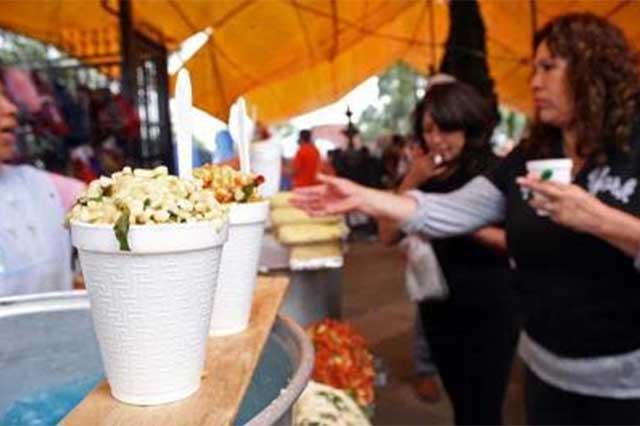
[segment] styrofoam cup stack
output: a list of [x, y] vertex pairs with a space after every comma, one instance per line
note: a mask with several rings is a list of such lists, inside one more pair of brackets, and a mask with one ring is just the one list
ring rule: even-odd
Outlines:
[[222, 257], [209, 334], [215, 336], [234, 334], [244, 331], [247, 327], [249, 322], [257, 276], [259, 259], [266, 220], [269, 212], [269, 201], [261, 201], [238, 204], [231, 204], [229, 214], [229, 238], [223, 249]]
[[113, 397], [123, 402], [136, 405], [158, 405], [183, 399], [197, 391], [200, 385], [212, 308], [223, 245], [227, 238], [228, 224], [219, 229], [210, 221], [184, 224], [132, 225], [127, 237], [132, 251], [121, 251], [111, 225], [94, 225], [71, 221], [72, 242], [78, 250], [91, 304], [91, 311], [105, 369]]
[[[526, 163], [527, 172], [532, 176], [550, 181], [566, 184], [570, 184], [572, 180], [572, 171], [573, 163], [571, 159], [563, 158], [558, 158], [554, 159], [548, 159], [528, 161]], [[537, 214], [541, 216], [549, 216], [548, 212], [540, 210], [536, 210]], [[540, 197], [545, 198], [541, 195], [534, 192], [534, 197]]]
[[260, 186], [260, 192], [263, 197], [270, 197], [277, 193], [280, 189], [281, 174], [282, 168], [282, 153], [280, 145], [273, 141], [266, 142], [255, 142], [251, 144], [250, 149], [251, 166], [254, 173], [261, 175], [265, 178], [265, 182]]

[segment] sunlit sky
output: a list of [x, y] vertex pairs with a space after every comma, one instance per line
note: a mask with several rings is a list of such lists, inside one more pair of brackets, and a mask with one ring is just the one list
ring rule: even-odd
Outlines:
[[378, 93], [378, 77], [374, 76], [369, 78], [355, 88], [339, 100], [331, 104], [306, 114], [295, 117], [290, 120], [291, 124], [298, 128], [303, 128], [326, 124], [345, 124], [347, 120], [345, 113], [348, 105], [354, 114], [352, 120], [357, 121], [364, 110], [370, 105], [379, 105]]

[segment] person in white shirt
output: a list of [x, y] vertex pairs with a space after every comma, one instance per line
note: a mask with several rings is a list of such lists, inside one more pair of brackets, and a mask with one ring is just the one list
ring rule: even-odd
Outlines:
[[13, 295], [68, 290], [73, 289], [73, 279], [71, 261], [71, 248], [68, 230], [64, 226], [64, 218], [65, 212], [73, 202], [77, 193], [82, 190], [83, 184], [72, 179], [50, 174], [28, 165], [13, 166], [7, 163], [14, 158], [16, 141], [14, 133], [17, 126], [17, 108], [8, 98], [0, 82], [0, 297]]

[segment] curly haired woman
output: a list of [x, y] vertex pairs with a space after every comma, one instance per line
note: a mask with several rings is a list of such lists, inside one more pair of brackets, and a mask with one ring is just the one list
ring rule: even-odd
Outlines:
[[[527, 367], [525, 384], [528, 424], [640, 424], [640, 218], [640, 134], [639, 119], [640, 85], [637, 56], [617, 27], [592, 14], [570, 14], [553, 19], [535, 35], [532, 86], [535, 114], [530, 140], [512, 152], [497, 168], [449, 194], [406, 193], [400, 196], [375, 191], [337, 178], [324, 179], [325, 186], [300, 192], [295, 202], [316, 213], [356, 210], [401, 221], [407, 233], [424, 233], [435, 239], [468, 233], [483, 226], [505, 220], [509, 255], [517, 272], [524, 319], [519, 352]], [[545, 181], [526, 175], [526, 162], [532, 159], [566, 157], [574, 160], [572, 183], [568, 184]], [[523, 200], [522, 187], [544, 196]]]

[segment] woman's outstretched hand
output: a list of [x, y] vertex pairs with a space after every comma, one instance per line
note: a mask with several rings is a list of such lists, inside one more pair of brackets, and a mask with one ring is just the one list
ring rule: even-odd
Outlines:
[[358, 211], [377, 218], [386, 218], [397, 221], [404, 221], [411, 217], [417, 209], [417, 203], [411, 196], [398, 195], [366, 187], [355, 183], [347, 179], [319, 174], [318, 179], [322, 184], [311, 187], [296, 189], [293, 194], [292, 203], [297, 207], [302, 209], [312, 216], [317, 216], [346, 213], [354, 211]]
[[297, 207], [302, 209], [309, 214], [313, 216], [319, 216], [345, 213], [353, 211], [360, 211], [367, 213], [365, 198], [367, 188], [357, 184], [347, 179], [320, 174], [318, 178], [321, 184], [315, 186], [296, 189], [293, 194], [292, 203]]

